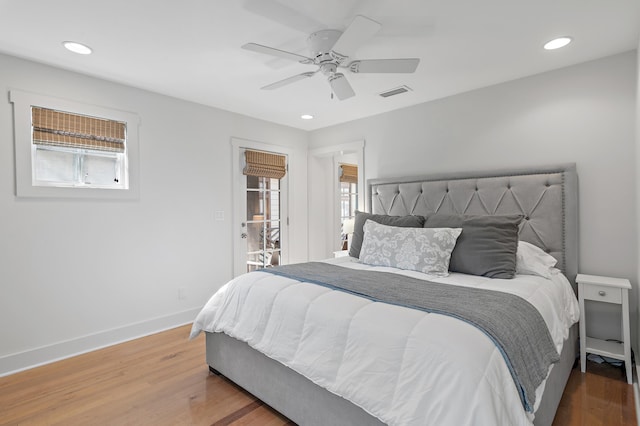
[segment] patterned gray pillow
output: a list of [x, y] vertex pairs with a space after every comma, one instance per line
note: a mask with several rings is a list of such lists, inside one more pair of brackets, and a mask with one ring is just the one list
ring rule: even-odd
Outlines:
[[425, 217], [421, 216], [408, 215], [406, 216], [393, 216], [367, 213], [358, 211], [356, 211], [354, 229], [351, 241], [349, 245], [349, 256], [359, 258], [362, 244], [364, 236], [364, 232], [363, 228], [366, 220], [370, 219], [378, 223], [391, 226], [400, 227], [405, 227], [422, 228], [425, 222]]
[[443, 277], [448, 275], [450, 258], [458, 237], [461, 232], [461, 228], [408, 228], [383, 225], [367, 219], [364, 226], [364, 236], [359, 258], [362, 263], [377, 266], [388, 266], [408, 270], [413, 270], [436, 276]]

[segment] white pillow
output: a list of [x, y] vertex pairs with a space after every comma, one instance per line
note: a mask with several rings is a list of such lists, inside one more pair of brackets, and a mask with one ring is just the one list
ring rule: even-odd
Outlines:
[[558, 263], [556, 259], [538, 247], [532, 244], [523, 241], [519, 241], [516, 257], [516, 274], [537, 275], [550, 279], [555, 266]]
[[364, 235], [359, 261], [363, 263], [376, 266], [388, 266], [408, 270], [413, 270], [436, 276], [443, 277], [448, 275], [449, 263], [456, 241], [462, 230], [461, 228], [410, 228], [389, 226], [380, 224], [368, 219], [363, 227]]

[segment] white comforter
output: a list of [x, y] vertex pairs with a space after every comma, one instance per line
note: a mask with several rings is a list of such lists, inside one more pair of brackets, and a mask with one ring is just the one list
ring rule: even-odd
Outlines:
[[[317, 384], [347, 399], [389, 425], [531, 425], [533, 414], [525, 412], [512, 378], [500, 352], [486, 335], [468, 323], [449, 317], [376, 302], [331, 289], [262, 272], [239, 276], [225, 285], [209, 300], [194, 322], [191, 336], [195, 337], [200, 331], [223, 332], [238, 339], [305, 376]], [[531, 275], [519, 275], [510, 281], [458, 274], [443, 278], [433, 278], [417, 272], [364, 265], [349, 257], [327, 260], [344, 267], [392, 272], [443, 283], [505, 291], [523, 297], [541, 312], [559, 352], [570, 328], [579, 318], [578, 304], [568, 281], [561, 273], [554, 273], [551, 280]], [[544, 389], [544, 381], [536, 392], [536, 409]]]

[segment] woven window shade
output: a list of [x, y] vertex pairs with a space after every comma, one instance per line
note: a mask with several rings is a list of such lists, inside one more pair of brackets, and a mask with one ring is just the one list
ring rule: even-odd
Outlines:
[[246, 150], [245, 155], [246, 165], [243, 171], [244, 175], [280, 179], [286, 175], [286, 156], [259, 151]]
[[114, 152], [125, 152], [126, 123], [86, 116], [37, 107], [32, 107], [33, 144], [77, 148]]
[[357, 165], [345, 164], [340, 164], [340, 182], [353, 183], [358, 184], [358, 170]]

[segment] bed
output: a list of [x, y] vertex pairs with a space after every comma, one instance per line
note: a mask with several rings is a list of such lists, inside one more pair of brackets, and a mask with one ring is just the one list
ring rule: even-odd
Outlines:
[[[362, 297], [331, 288], [330, 279], [317, 280], [311, 275], [279, 275], [272, 272], [256, 272], [237, 277], [215, 294], [193, 324], [192, 337], [205, 330], [207, 362], [212, 373], [222, 374], [300, 425], [454, 424], [551, 424], [577, 354], [577, 311], [573, 285], [577, 273], [578, 245], [577, 177], [575, 163], [526, 169], [368, 180], [367, 192], [370, 215], [362, 214], [367, 237], [361, 243], [361, 260], [377, 254], [371, 250], [374, 232], [398, 231], [375, 220], [380, 217], [426, 217], [422, 230], [413, 225], [400, 232], [419, 235], [449, 227], [442, 218], [453, 218], [463, 235], [470, 235], [467, 220], [492, 221], [517, 216], [518, 257], [527, 242], [554, 262], [553, 275], [526, 272], [509, 279], [492, 270], [482, 276], [465, 274], [464, 257], [454, 257], [461, 246], [459, 238], [449, 259], [457, 271], [441, 277], [429, 276], [429, 281], [445, 289], [462, 287], [465, 295], [477, 289], [487, 293], [516, 294], [540, 310], [557, 357], [531, 392], [516, 380], [513, 358], [484, 331], [479, 331], [469, 322], [433, 311], [407, 308], [404, 301], [381, 303], [377, 295]], [[316, 267], [367, 273], [392, 274], [408, 286], [425, 277], [420, 272], [377, 264], [365, 264], [353, 257], [329, 260]], [[223, 310], [231, 310], [230, 319], [215, 318]], [[345, 311], [354, 311], [354, 317], [343, 317]], [[280, 339], [297, 336], [295, 343]], [[421, 364], [435, 365], [432, 372]], [[232, 288], [240, 288], [239, 294], [230, 293]], [[431, 345], [428, 349], [422, 348], [423, 341]], [[313, 320], [323, 324], [306, 325]], [[394, 383], [388, 390], [384, 382]], [[319, 336], [329, 341], [313, 340]]]

